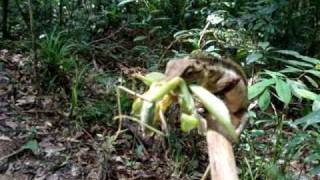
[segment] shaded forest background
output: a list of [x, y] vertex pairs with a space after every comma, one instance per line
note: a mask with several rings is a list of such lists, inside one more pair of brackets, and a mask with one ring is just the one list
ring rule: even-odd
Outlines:
[[[200, 179], [208, 163], [205, 140], [194, 131], [189, 134], [181, 133], [179, 129], [171, 128], [170, 136], [164, 139], [146, 140], [141, 137], [137, 124], [129, 121], [124, 122], [125, 129], [117, 139], [113, 138], [119, 123], [112, 118], [117, 114], [116, 85], [123, 85], [137, 92], [142, 92], [144, 86], [129, 76], [135, 73], [144, 73], [154, 71], [164, 71], [165, 64], [169, 59], [186, 55], [196, 50], [202, 50], [217, 56], [228, 56], [243, 66], [249, 78], [250, 120], [248, 127], [241, 136], [241, 143], [234, 147], [241, 179], [318, 179], [320, 174], [320, 97], [319, 93], [320, 73], [320, 0], [260, 0], [256, 1], [242, 0], [174, 0], [108, 0], [1, 0], [0, 83], [0, 153], [4, 155], [23, 149], [23, 153], [18, 153], [6, 160], [0, 160], [0, 172], [14, 177], [71, 179], [83, 178], [88, 179]], [[133, 97], [125, 93], [121, 93], [120, 99], [122, 112], [129, 115]], [[171, 127], [175, 127], [175, 117], [172, 117]]]

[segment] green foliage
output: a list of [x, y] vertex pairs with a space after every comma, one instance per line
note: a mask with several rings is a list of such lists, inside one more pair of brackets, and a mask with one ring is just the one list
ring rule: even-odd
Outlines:
[[69, 42], [63, 35], [63, 32], [57, 32], [54, 30], [53, 32], [46, 34], [44, 38], [39, 42], [39, 56], [41, 65], [40, 70], [41, 77], [42, 81], [42, 84], [44, 88], [48, 87], [47, 91], [55, 87], [56, 84], [59, 87], [64, 87], [68, 86], [69, 80], [68, 76], [68, 72], [72, 70], [76, 64], [75, 59], [71, 56], [73, 44]]

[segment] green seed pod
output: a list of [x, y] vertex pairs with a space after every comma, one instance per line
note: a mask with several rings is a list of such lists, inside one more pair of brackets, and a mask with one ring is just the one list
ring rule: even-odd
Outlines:
[[198, 127], [199, 123], [199, 119], [196, 116], [192, 115], [188, 115], [184, 113], [182, 113], [181, 116], [180, 121], [181, 119], [181, 130], [185, 132], [188, 132], [197, 127]]
[[141, 110], [143, 101], [142, 102], [141, 98], [136, 98], [132, 104], [131, 113], [131, 114], [137, 116], [135, 115], [139, 115]]
[[238, 142], [238, 137], [235, 129], [231, 122], [230, 114], [228, 109], [222, 100], [221, 100], [204, 88], [200, 86], [195, 85], [191, 85], [190, 88], [193, 93], [198, 97], [201, 102], [205, 107], [213, 118], [211, 119], [215, 119], [220, 126], [222, 127], [225, 134], [230, 140], [234, 142]]

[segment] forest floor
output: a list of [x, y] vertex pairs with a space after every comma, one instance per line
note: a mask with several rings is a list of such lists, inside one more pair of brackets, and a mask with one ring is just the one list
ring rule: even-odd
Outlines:
[[[31, 71], [27, 71], [28, 59], [25, 55], [12, 53], [7, 50], [0, 50], [0, 176], [0, 180], [13, 179], [21, 180], [32, 179], [40, 180], [45, 179], [51, 180], [66, 179], [182, 179], [181, 173], [189, 168], [175, 162], [168, 152], [170, 148], [165, 146], [162, 139], [154, 140], [149, 143], [141, 138], [136, 127], [131, 125], [133, 123], [125, 123], [126, 130], [116, 139], [113, 135], [118, 127], [106, 126], [94, 122], [87, 126], [82, 126], [70, 119], [61, 108], [61, 104], [65, 101], [58, 95], [40, 95], [33, 83]], [[200, 140], [195, 139], [195, 148], [201, 149], [201, 157], [197, 157], [197, 161], [192, 161], [194, 150], [183, 153], [188, 161], [184, 164], [196, 164], [192, 170], [193, 178], [201, 177], [207, 165], [206, 151], [204, 139]], [[183, 146], [193, 146], [186, 142]]]

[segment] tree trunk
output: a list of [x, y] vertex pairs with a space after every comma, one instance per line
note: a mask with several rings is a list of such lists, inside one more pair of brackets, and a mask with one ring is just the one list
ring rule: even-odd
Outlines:
[[3, 14], [2, 12], [3, 18], [2, 31], [3, 35], [3, 39], [7, 39], [9, 38], [9, 34], [7, 24], [8, 26], [8, 12], [9, 0], [3, 0]]

